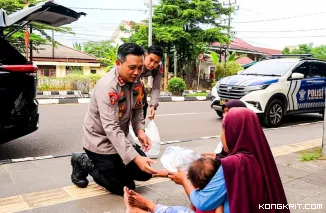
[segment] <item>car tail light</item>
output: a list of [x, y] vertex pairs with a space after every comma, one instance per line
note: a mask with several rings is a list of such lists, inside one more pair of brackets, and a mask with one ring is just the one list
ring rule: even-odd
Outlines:
[[4, 65], [0, 67], [1, 68], [6, 71], [15, 72], [21, 72], [36, 73], [38, 69], [37, 66], [31, 65]]

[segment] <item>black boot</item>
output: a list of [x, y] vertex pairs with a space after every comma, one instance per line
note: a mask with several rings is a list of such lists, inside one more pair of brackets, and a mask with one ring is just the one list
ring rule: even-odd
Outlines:
[[88, 173], [93, 167], [93, 165], [86, 155], [87, 154], [79, 154], [73, 153], [71, 160], [72, 169], [72, 173], [71, 178], [72, 182], [77, 186], [83, 188], [87, 187], [88, 183], [89, 183], [87, 179]]

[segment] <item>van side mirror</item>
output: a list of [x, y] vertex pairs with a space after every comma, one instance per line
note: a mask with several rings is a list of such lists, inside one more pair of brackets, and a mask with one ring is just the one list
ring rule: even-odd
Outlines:
[[292, 80], [303, 79], [304, 78], [304, 74], [298, 73], [292, 73], [290, 80], [291, 79]]

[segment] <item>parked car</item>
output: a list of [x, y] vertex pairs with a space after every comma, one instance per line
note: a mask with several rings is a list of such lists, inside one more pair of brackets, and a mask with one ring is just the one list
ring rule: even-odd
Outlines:
[[311, 55], [276, 55], [271, 59], [263, 60], [252, 65], [237, 75], [227, 77], [220, 79], [212, 89], [212, 97], [211, 107], [221, 118], [223, 113], [221, 106], [230, 99], [239, 99], [245, 103], [247, 107], [256, 113], [267, 127], [278, 127], [285, 115], [307, 113], [318, 113], [323, 114], [325, 105], [326, 71], [326, 61], [311, 58]]
[[[23, 28], [27, 24], [33, 22], [37, 22], [57, 27], [71, 23], [78, 20], [81, 15], [87, 15], [84, 13], [80, 13], [60, 5], [56, 4], [51, 1], [47, 1], [25, 8], [10, 15], [7, 15], [5, 10], [0, 9], [0, 144], [8, 142], [36, 131], [39, 127], [39, 122], [38, 101], [36, 100], [37, 80], [37, 67], [30, 62], [16, 49], [6, 40], [16, 31]], [[14, 31], [4, 33], [5, 30], [13, 26], [17, 26]]]

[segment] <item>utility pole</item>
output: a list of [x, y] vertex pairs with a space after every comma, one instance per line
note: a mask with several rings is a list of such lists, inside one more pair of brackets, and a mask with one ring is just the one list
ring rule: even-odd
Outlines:
[[174, 77], [177, 77], [177, 49], [175, 45], [174, 52]]
[[[237, 4], [236, 0], [233, 1], [235, 2], [231, 2], [231, 0], [228, 0], [228, 3], [223, 2], [223, 5], [228, 6], [229, 6], [229, 10], [230, 9], [234, 6], [234, 9], [237, 10], [240, 8], [237, 5], [236, 7], [236, 2]], [[228, 19], [228, 25], [227, 34], [230, 39], [231, 40], [232, 40], [231, 35], [231, 18], [232, 20], [231, 14], [229, 14]], [[229, 48], [229, 44], [227, 44], [227, 46], [225, 50], [225, 62], [226, 64], [227, 51]]]
[[151, 46], [152, 44], [152, 6], [153, 8], [152, 4], [152, 0], [149, 0], [149, 13], [148, 28], [148, 46]]
[[[149, 9], [148, 26], [148, 47], [152, 46], [152, 13], [153, 3], [152, 1], [154, 0], [148, 0], [148, 3], [144, 3], [146, 7], [147, 5]], [[154, 77], [151, 76], [147, 77], [148, 83], [148, 85], [152, 85], [149, 87], [152, 87], [153, 83], [153, 78]]]
[[[168, 77], [169, 71], [168, 73], [170, 64], [169, 55], [167, 52], [165, 58], [166, 58], [165, 62], [164, 77], [164, 91], [167, 91], [168, 89]], [[170, 51], [169, 49], [168, 52]]]

